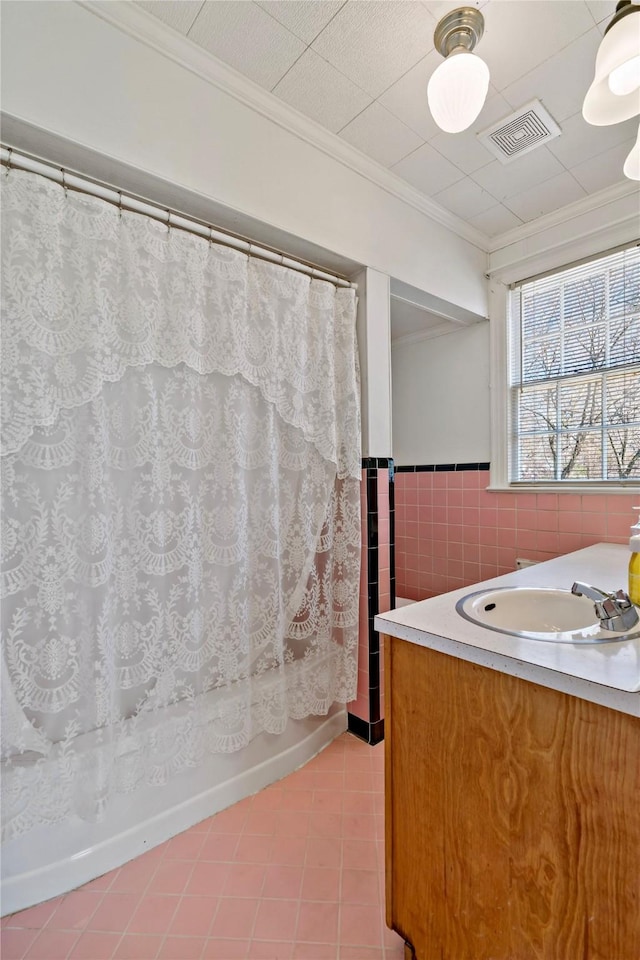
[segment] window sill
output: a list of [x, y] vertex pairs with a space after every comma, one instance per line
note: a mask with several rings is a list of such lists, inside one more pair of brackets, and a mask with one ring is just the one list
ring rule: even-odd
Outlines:
[[534, 483], [510, 484], [490, 483], [485, 489], [490, 492], [511, 493], [557, 493], [589, 495], [598, 494], [614, 495], [635, 493], [640, 497], [640, 485], [637, 481], [621, 482], [614, 482], [590, 483], [589, 485], [573, 484]]

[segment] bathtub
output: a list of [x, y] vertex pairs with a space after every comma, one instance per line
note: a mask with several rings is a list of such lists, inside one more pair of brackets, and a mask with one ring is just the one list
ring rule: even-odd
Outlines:
[[344, 705], [334, 704], [326, 716], [289, 721], [283, 733], [276, 735], [262, 733], [237, 753], [213, 755], [198, 768], [187, 769], [162, 786], [144, 787], [134, 793], [116, 796], [104, 819], [94, 822], [74, 817], [57, 824], [38, 827], [4, 843], [2, 847], [2, 875], [0, 888], [2, 915], [6, 915], [59, 895], [87, 882], [117, 867], [226, 807], [280, 779], [305, 763], [347, 729], [347, 713]]

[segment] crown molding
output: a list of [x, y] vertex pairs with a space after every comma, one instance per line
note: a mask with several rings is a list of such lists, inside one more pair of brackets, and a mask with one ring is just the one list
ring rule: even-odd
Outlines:
[[502, 235], [496, 248], [489, 255], [488, 277], [507, 284], [519, 282], [537, 275], [602, 253], [625, 244], [637, 242], [639, 231], [640, 196], [634, 183], [622, 182], [565, 207], [559, 211], [532, 222], [526, 231], [519, 229]]
[[[633, 181], [625, 180], [574, 202], [561, 207], [557, 210], [489, 239], [488, 246], [488, 253], [493, 253], [510, 245], [526, 240], [556, 226], [567, 223], [572, 220], [606, 206], [618, 200], [638, 194], [638, 187]], [[622, 219], [630, 219], [633, 215], [637, 220], [638, 214], [638, 206], [635, 211], [630, 211], [629, 216]]]
[[486, 234], [445, 209], [417, 190], [401, 178], [317, 123], [285, 103], [152, 15], [129, 0], [74, 0], [84, 9], [175, 62], [350, 169], [429, 218], [485, 252], [489, 251], [489, 239]]

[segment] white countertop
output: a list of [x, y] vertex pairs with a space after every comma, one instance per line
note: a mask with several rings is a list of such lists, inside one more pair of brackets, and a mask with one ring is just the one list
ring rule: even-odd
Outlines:
[[483, 588], [514, 585], [552, 587], [569, 589], [574, 581], [580, 580], [610, 591], [628, 588], [629, 550], [627, 546], [606, 543], [596, 545], [499, 577], [426, 600], [413, 603], [377, 616], [374, 625], [378, 631], [473, 662], [636, 716], [640, 716], [640, 637], [624, 641], [593, 644], [577, 644], [530, 640], [493, 631], [466, 620], [455, 611], [456, 602], [467, 594]]

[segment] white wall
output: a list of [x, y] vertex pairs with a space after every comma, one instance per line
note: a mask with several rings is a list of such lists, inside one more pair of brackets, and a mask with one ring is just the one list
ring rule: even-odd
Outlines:
[[2, 2], [2, 108], [5, 113], [159, 177], [379, 271], [482, 315], [487, 316], [486, 253], [341, 162], [234, 98], [213, 83], [99, 18], [90, 10], [70, 2]]
[[489, 326], [489, 322], [475, 324], [444, 336], [392, 346], [392, 372], [393, 454], [396, 465], [442, 463], [485, 462], [490, 460]]
[[[497, 365], [494, 377], [493, 398], [490, 394], [490, 323], [480, 323], [434, 339], [392, 345], [392, 399], [393, 455], [397, 465], [426, 463], [492, 462], [492, 484], [497, 488], [506, 483], [506, 390], [503, 372], [506, 361], [504, 336], [507, 296], [505, 284], [590, 256], [605, 252], [615, 246], [637, 240], [640, 205], [638, 193], [623, 184], [602, 194], [600, 206], [589, 211], [574, 203], [562, 222], [555, 215], [541, 218], [528, 227], [528, 236], [517, 230], [501, 237], [490, 257], [491, 288], [490, 307], [491, 326], [498, 341], [493, 347]], [[493, 401], [495, 432], [493, 446], [491, 442], [491, 405]]]
[[389, 277], [365, 267], [354, 279], [358, 282], [359, 292], [357, 322], [362, 405], [362, 457], [392, 457], [391, 376], [391, 343]]

